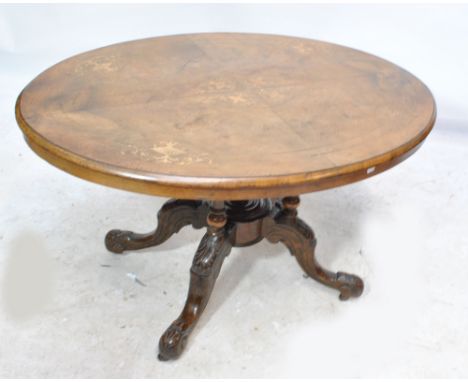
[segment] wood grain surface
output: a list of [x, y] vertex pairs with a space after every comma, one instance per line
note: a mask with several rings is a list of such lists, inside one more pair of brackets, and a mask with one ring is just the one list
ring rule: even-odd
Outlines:
[[224, 33], [167, 36], [121, 43], [80, 54], [55, 65], [38, 76], [20, 94], [16, 107], [17, 120], [31, 148], [47, 161], [72, 174], [101, 184], [143, 193], [193, 199], [233, 200], [294, 195], [341, 185], [366, 178], [391, 167], [415, 151], [430, 131], [435, 121], [435, 104], [429, 89], [410, 73], [387, 61], [366, 53], [334, 44], [307, 39], [273, 35]]

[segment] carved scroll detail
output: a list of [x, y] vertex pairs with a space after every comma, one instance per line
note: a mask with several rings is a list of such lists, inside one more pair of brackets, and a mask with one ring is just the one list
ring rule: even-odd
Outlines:
[[105, 236], [105, 244], [108, 250], [115, 253], [121, 253], [127, 250], [133, 250], [145, 248], [161, 244], [167, 240], [174, 234], [178, 232], [183, 227], [191, 224], [195, 228], [203, 228], [206, 224], [206, 216], [208, 212], [208, 208], [207, 204], [200, 201], [180, 200], [168, 200], [162, 207], [158, 213], [158, 224], [156, 229], [149, 233], [143, 234], [135, 233], [131, 231], [112, 230]]
[[159, 360], [165, 360], [177, 358], [182, 352], [185, 346], [187, 339], [207, 304], [225, 257], [229, 254], [232, 244], [230, 237], [232, 227], [228, 225], [224, 226], [220, 226], [219, 221], [222, 219], [213, 219], [213, 215], [208, 221], [216, 222], [214, 226], [209, 226], [207, 232], [202, 239], [194, 257], [190, 273], [190, 284], [187, 299], [182, 312], [178, 318], [173, 322], [162, 336], [159, 343]]
[[361, 295], [363, 290], [363, 281], [357, 276], [342, 272], [335, 273], [325, 269], [315, 260], [315, 253], [316, 239], [312, 230], [307, 224], [297, 217], [297, 212], [294, 207], [284, 208], [277, 213], [275, 217], [268, 217], [263, 222], [263, 234], [266, 239], [273, 243], [282, 242], [295, 257], [301, 267], [310, 277], [323, 284], [336, 289], [340, 291], [339, 299], [346, 300], [351, 297], [357, 297]]
[[325, 269], [318, 264], [315, 258], [316, 239], [313, 231], [307, 224], [297, 217], [297, 208], [300, 202], [299, 197], [291, 196], [286, 198], [257, 201], [236, 201], [232, 202], [214, 201], [209, 202], [182, 200], [171, 200], [164, 204], [158, 214], [158, 226], [153, 232], [146, 234], [137, 234], [130, 231], [113, 230], [106, 235], [106, 247], [117, 254], [127, 250], [144, 248], [161, 244], [183, 227], [190, 224], [196, 228], [207, 227], [207, 231], [201, 240], [194, 256], [190, 272], [190, 284], [185, 304], [180, 315], [166, 330], [159, 341], [159, 360], [176, 359], [183, 351], [189, 336], [207, 304], [224, 260], [233, 246], [251, 245], [265, 238], [273, 243], [282, 242], [296, 259], [301, 267], [308, 275], [321, 283], [340, 291], [340, 299], [345, 300], [351, 297], [358, 297], [363, 291], [363, 282], [359, 277], [343, 272], [335, 273]]

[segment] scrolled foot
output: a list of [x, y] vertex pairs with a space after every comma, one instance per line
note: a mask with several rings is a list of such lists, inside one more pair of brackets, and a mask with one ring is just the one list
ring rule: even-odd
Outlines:
[[133, 232], [129, 231], [115, 230], [111, 230], [106, 234], [105, 239], [105, 245], [108, 250], [114, 253], [119, 254], [123, 253], [128, 247], [128, 243], [132, 240], [132, 236], [136, 235]]
[[188, 336], [189, 333], [183, 330], [184, 323], [176, 321], [166, 330], [160, 339], [159, 344], [159, 349], [158, 360], [165, 361], [178, 358], [183, 351], [186, 345]]
[[343, 301], [347, 300], [351, 297], [359, 297], [362, 293], [364, 288], [364, 284], [361, 278], [357, 276], [343, 272], [338, 272], [336, 275], [336, 280], [340, 293], [339, 298]]

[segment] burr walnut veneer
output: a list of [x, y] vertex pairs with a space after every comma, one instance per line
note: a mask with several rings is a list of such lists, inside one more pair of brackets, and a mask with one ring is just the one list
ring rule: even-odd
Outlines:
[[159, 345], [159, 359], [176, 358], [181, 353], [189, 335], [207, 303], [223, 261], [233, 246], [247, 246], [264, 239], [284, 243], [306, 273], [314, 279], [339, 291], [341, 299], [360, 296], [364, 283], [356, 276], [341, 272], [335, 273], [322, 268], [314, 258], [315, 234], [297, 215], [300, 194], [343, 185], [372, 176], [397, 164], [415, 151], [430, 131], [435, 121], [435, 103], [428, 88], [410, 73], [383, 59], [349, 48], [309, 39], [256, 34], [214, 33], [158, 37], [117, 44], [84, 53], [63, 61], [40, 74], [21, 92], [16, 105], [16, 117], [28, 144], [40, 156], [57, 167], [87, 180], [122, 189], [172, 198], [159, 211], [157, 229], [147, 234], [137, 234], [130, 231], [111, 230], [105, 238], [106, 248], [115, 253], [158, 245], [187, 225], [206, 230], [193, 260], [188, 297], [181, 314], [162, 336]]

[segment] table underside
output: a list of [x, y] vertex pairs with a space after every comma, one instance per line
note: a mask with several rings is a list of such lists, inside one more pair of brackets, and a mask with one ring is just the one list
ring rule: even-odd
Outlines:
[[300, 200], [298, 196], [290, 196], [280, 199], [262, 199], [238, 201], [203, 201], [172, 199], [164, 204], [158, 214], [158, 224], [155, 230], [146, 234], [138, 234], [130, 231], [112, 230], [106, 235], [105, 243], [108, 250], [120, 254], [128, 250], [134, 250], [159, 245], [167, 240], [185, 226], [190, 225], [197, 229], [206, 228], [206, 232], [201, 241], [195, 254], [190, 271], [190, 283], [187, 299], [180, 315], [166, 330], [159, 341], [159, 360], [175, 359], [182, 353], [188, 338], [207, 304], [224, 260], [229, 254], [232, 247], [239, 247], [252, 245], [264, 239], [274, 243], [282, 242], [296, 259], [306, 274], [317, 281], [339, 291], [341, 300], [361, 296], [363, 289], [363, 281], [357, 276], [342, 272], [335, 273], [325, 269], [317, 263], [314, 252], [316, 244], [316, 238], [311, 228], [296, 215]]

